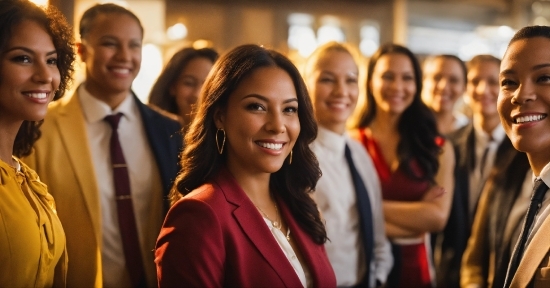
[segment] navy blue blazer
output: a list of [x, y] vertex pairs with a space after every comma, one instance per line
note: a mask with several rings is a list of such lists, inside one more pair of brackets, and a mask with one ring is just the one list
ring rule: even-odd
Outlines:
[[158, 166], [162, 182], [165, 208], [166, 213], [169, 207], [169, 202], [167, 196], [171, 189], [176, 176], [180, 169], [179, 160], [179, 154], [183, 148], [183, 137], [180, 123], [163, 115], [144, 104], [134, 95], [137, 104], [143, 120], [143, 124], [152, 150]]

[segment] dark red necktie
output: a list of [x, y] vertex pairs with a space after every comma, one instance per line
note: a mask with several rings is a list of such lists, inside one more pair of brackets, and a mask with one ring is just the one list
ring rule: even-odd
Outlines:
[[127, 166], [120, 143], [117, 130], [119, 122], [123, 114], [119, 113], [112, 115], [106, 116], [105, 119], [112, 127], [112, 133], [110, 141], [110, 150], [115, 188], [115, 194], [117, 206], [118, 218], [126, 264], [133, 287], [146, 287], [146, 281], [136, 224], [132, 201], [129, 177]]

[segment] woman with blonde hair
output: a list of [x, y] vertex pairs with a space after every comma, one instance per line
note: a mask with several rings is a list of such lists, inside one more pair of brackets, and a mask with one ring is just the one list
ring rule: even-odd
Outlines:
[[385, 283], [392, 266], [391, 248], [385, 235], [383, 214], [381, 202], [381, 188], [372, 160], [360, 143], [350, 137], [346, 131], [346, 122], [355, 110], [359, 94], [359, 71], [352, 47], [342, 43], [330, 42], [318, 48], [308, 59], [305, 75], [319, 128], [317, 138], [311, 146], [319, 161], [322, 173], [314, 195], [326, 222], [327, 235], [331, 241], [326, 243], [327, 254], [335, 271], [338, 286], [354, 286], [375, 287]]

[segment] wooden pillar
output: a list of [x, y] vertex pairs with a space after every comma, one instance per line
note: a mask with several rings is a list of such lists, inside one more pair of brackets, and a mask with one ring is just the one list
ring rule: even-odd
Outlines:
[[407, 0], [393, 0], [393, 28], [394, 26], [393, 33], [393, 42], [403, 45], [407, 45], [408, 29], [408, 17]]

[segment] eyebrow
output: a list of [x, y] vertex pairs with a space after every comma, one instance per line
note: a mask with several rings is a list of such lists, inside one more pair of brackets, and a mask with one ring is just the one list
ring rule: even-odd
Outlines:
[[[103, 40], [107, 40], [120, 41], [119, 37], [118, 37], [114, 35], [106, 34], [108, 35], [103, 35], [98, 39]], [[130, 38], [130, 40], [128, 41], [133, 42], [142, 43], [143, 41], [142, 39], [136, 38]]]
[[[325, 74], [330, 74], [332, 76], [336, 76], [336, 73], [333, 72], [328, 70], [321, 70], [320, 75]], [[345, 71], [345, 76], [352, 76], [356, 77], [358, 76], [358, 72], [353, 72], [347, 71], [346, 73]]]
[[[542, 63], [544, 64], [539, 64], [532, 67], [534, 68], [530, 69], [534, 71], [545, 68], [550, 67], [550, 63]], [[514, 72], [514, 70], [512, 69], [506, 69], [501, 72], [500, 71], [500, 75], [506, 75], [513, 74]]]
[[[252, 98], [257, 98], [266, 102], [268, 102], [270, 101], [269, 98], [266, 97], [261, 95], [255, 94], [250, 94], [246, 96], [241, 99]], [[291, 98], [283, 101], [284, 104], [292, 102], [298, 102], [298, 99], [296, 98]]]
[[[6, 53], [11, 51], [18, 50], [22, 50], [31, 54], [36, 54], [35, 51], [26, 47], [20, 46], [15, 46], [17, 47], [13, 47], [7, 50], [6, 49]], [[51, 56], [49, 55], [57, 54], [57, 50], [53, 50], [51, 51], [46, 53], [46, 56]]]

